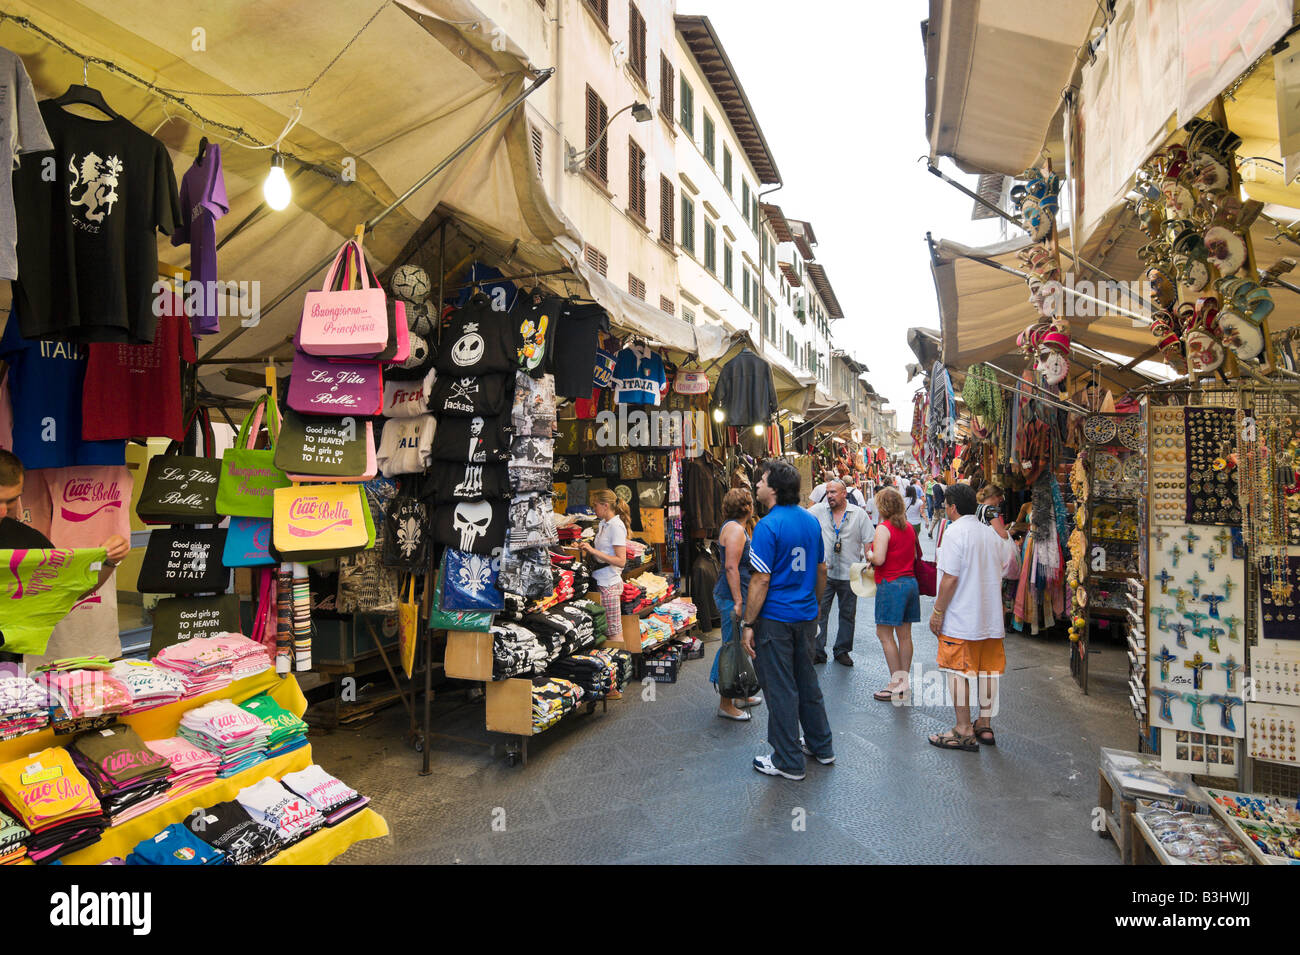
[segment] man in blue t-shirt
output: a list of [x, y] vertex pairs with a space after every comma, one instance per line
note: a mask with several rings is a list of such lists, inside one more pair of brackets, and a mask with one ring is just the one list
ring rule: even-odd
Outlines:
[[[833, 763], [832, 737], [812, 656], [820, 600], [826, 586], [826, 563], [821, 528], [816, 518], [800, 507], [800, 479], [797, 471], [783, 460], [764, 461], [757, 473], [756, 498], [770, 510], [755, 528], [750, 550], [752, 573], [743, 616], [742, 644], [754, 662], [768, 708], [768, 738], [774, 749], [773, 755], [755, 757], [753, 767], [761, 773], [799, 780], [804, 778], [804, 755], [814, 756], [823, 766]], [[801, 723], [807, 739], [798, 736]]]

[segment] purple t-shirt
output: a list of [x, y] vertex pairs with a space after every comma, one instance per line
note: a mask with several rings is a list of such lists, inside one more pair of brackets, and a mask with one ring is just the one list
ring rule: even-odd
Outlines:
[[191, 280], [204, 290], [203, 295], [187, 295], [187, 311], [190, 315], [193, 334], [197, 336], [219, 332], [219, 325], [215, 289], [212, 284], [217, 280], [215, 221], [230, 211], [222, 171], [220, 147], [214, 144], [208, 146], [201, 163], [196, 161], [184, 175], [180, 187], [181, 227], [170, 237], [174, 247], [189, 242], [191, 250]]

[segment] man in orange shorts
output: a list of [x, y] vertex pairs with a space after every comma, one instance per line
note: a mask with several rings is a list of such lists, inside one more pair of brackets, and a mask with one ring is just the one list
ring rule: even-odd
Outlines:
[[[953, 730], [928, 737], [931, 744], [946, 749], [978, 751], [979, 744], [996, 745], [991, 720], [996, 704], [1000, 676], [1005, 672], [1004, 625], [1000, 582], [1018, 560], [1018, 551], [995, 504], [977, 508], [975, 492], [967, 485], [956, 484], [947, 489], [944, 514], [951, 523], [946, 528], [937, 563], [940, 580], [929, 627], [938, 638], [937, 666], [948, 674], [948, 684], [955, 703], [956, 721]], [[967, 680], [974, 675], [978, 680], [980, 715], [972, 726]]]

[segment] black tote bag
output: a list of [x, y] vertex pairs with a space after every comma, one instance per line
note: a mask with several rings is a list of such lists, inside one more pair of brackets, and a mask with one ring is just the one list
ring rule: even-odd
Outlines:
[[229, 570], [222, 562], [227, 529], [170, 528], [152, 531], [138, 578], [137, 590], [143, 593], [191, 594], [200, 593], [224, 593], [229, 587]]
[[239, 609], [239, 598], [237, 594], [223, 594], [218, 596], [172, 597], [159, 601], [153, 612], [153, 627], [149, 655], [153, 658], [163, 648], [195, 638], [217, 636], [224, 633], [242, 633]]
[[214, 523], [218, 521], [215, 503], [220, 474], [221, 460], [210, 456], [214, 440], [208, 410], [204, 408], [191, 414], [187, 429], [189, 435], [195, 423], [199, 423], [203, 450], [199, 455], [182, 454], [182, 444], [172, 441], [164, 452], [151, 458], [136, 509], [138, 517], [146, 524], [191, 524]]

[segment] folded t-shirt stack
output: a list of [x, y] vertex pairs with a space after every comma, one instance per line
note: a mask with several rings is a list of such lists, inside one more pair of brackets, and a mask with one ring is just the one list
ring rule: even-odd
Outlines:
[[106, 823], [100, 804], [89, 781], [76, 766], [67, 750], [62, 747], [51, 747], [33, 756], [28, 756], [0, 765], [0, 797], [5, 807], [32, 833], [26, 838], [27, 853], [36, 863], [48, 863], [99, 840]]
[[686, 630], [698, 623], [698, 608], [693, 602], [686, 598], [678, 598], [660, 605], [652, 616], [664, 618], [669, 621], [675, 634]]
[[0, 739], [9, 739], [39, 730], [49, 723], [48, 693], [44, 686], [25, 676], [0, 676]]
[[169, 765], [168, 786], [167, 799], [174, 799], [207, 785], [216, 780], [221, 761], [219, 756], [179, 736], [145, 742], [147, 747], [167, 760]]
[[195, 836], [183, 823], [174, 823], [155, 835], [139, 842], [125, 860], [127, 865], [163, 865], [192, 866], [224, 864], [226, 860], [223, 853]]
[[662, 619], [652, 616], [640, 620], [641, 645], [643, 649], [670, 641], [673, 633], [671, 624]]
[[265, 645], [238, 633], [224, 633], [212, 639], [214, 645], [226, 650], [230, 657], [233, 681], [257, 675], [272, 667], [272, 659]]
[[300, 717], [285, 709], [269, 695], [264, 693], [243, 702], [240, 707], [263, 721], [270, 729], [266, 758], [271, 759], [305, 746], [307, 742], [308, 725]]
[[545, 612], [527, 615], [524, 619], [524, 624], [541, 638], [548, 632], [561, 635], [563, 642], [557, 655], [565, 655], [583, 650], [594, 645], [596, 641], [591, 616], [576, 604], [568, 603]]
[[66, 672], [76, 670], [108, 670], [112, 668], [112, 664], [107, 657], [100, 655], [86, 656], [62, 658], [43, 664], [36, 668], [36, 673]]
[[132, 699], [128, 712], [134, 713], [175, 702], [181, 699], [185, 692], [185, 684], [179, 674], [146, 661], [130, 660], [118, 660], [110, 672], [113, 677], [127, 687]]
[[225, 688], [233, 682], [232, 658], [229, 650], [217, 642], [219, 638], [194, 638], [187, 641], [164, 648], [156, 655], [153, 662], [159, 666], [179, 674], [185, 683], [185, 696], [189, 698]]
[[13, 864], [25, 857], [27, 852], [25, 841], [31, 834], [27, 828], [12, 815], [0, 811], [0, 864]]
[[571, 522], [557, 528], [557, 535], [560, 542], [568, 544], [576, 541], [581, 537], [582, 529], [577, 523]]
[[242, 805], [233, 800], [220, 803], [202, 810], [191, 813], [185, 818], [185, 824], [196, 837], [225, 855], [227, 864], [248, 865], [259, 864], [276, 853], [282, 847], [273, 830], [253, 819]]
[[266, 748], [272, 730], [262, 720], [226, 699], [218, 699], [187, 712], [181, 719], [178, 735], [200, 747], [218, 755], [222, 761], [217, 775], [224, 778], [234, 775], [266, 759]]
[[581, 688], [586, 698], [593, 699], [601, 699], [617, 688], [616, 684], [617, 668], [605, 660], [599, 659], [592, 654], [579, 653], [559, 659], [552, 664], [549, 671], [551, 675], [568, 680]]
[[304, 798], [325, 817], [326, 825], [336, 825], [362, 809], [369, 803], [369, 799], [326, 772], [318, 765], [314, 764], [300, 771], [286, 774], [282, 780], [284, 786], [292, 792]]
[[581, 688], [568, 680], [556, 677], [546, 677], [540, 676], [533, 679], [533, 712], [532, 721], [534, 734], [542, 732], [559, 722], [562, 717], [573, 709], [583, 699], [583, 692]]
[[514, 623], [500, 621], [492, 626], [491, 631], [493, 638], [493, 680], [501, 680], [519, 676], [527, 676], [544, 671], [549, 660], [548, 651], [531, 630]]
[[271, 829], [283, 847], [293, 843], [319, 829], [325, 825], [325, 817], [307, 800], [285, 788], [281, 783], [271, 778], [264, 778], [257, 783], [243, 789], [236, 796], [237, 801], [246, 809], [253, 820]]
[[89, 780], [111, 825], [116, 825], [156, 808], [166, 802], [169, 783], [170, 763], [148, 747], [132, 727], [117, 723], [103, 729], [90, 731], [79, 736], [70, 744], [69, 749], [73, 760]]
[[55, 708], [55, 719], [79, 719], [122, 714], [130, 708], [132, 701], [129, 689], [104, 669], [49, 670], [38, 674], [37, 680], [44, 682]]
[[547, 610], [569, 600], [574, 597], [574, 571], [565, 569], [555, 574], [555, 589], [548, 595], [530, 602], [527, 608], [529, 612], [539, 612]]

